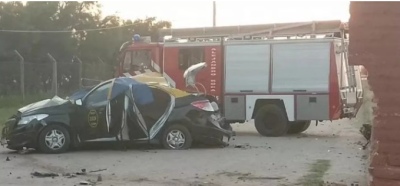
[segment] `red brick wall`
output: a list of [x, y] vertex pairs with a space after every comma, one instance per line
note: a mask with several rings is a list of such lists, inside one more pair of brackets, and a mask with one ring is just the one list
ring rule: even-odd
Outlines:
[[355, 65], [364, 65], [368, 71], [368, 81], [374, 93], [374, 100], [377, 104], [377, 108], [374, 111], [375, 117], [372, 129], [370, 164], [369, 170], [371, 179], [370, 185], [377, 186], [400, 186], [400, 2], [351, 2], [350, 6], [349, 35], [350, 42], [349, 49], [349, 63]]

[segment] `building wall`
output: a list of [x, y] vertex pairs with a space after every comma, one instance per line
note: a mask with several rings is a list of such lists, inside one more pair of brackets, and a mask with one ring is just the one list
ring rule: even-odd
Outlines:
[[349, 56], [349, 62], [353, 65], [364, 65], [368, 71], [368, 82], [374, 93], [374, 101], [378, 105], [374, 110], [375, 117], [373, 123], [372, 129], [369, 176], [370, 180], [370, 185], [377, 186], [394, 186], [400, 185], [400, 2], [351, 2], [350, 7], [349, 33], [350, 37]]

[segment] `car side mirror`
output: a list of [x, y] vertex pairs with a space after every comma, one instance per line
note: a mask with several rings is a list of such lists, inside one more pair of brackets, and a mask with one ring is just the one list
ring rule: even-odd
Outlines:
[[82, 100], [80, 99], [76, 100], [75, 99], [75, 104], [81, 106], [82, 104]]

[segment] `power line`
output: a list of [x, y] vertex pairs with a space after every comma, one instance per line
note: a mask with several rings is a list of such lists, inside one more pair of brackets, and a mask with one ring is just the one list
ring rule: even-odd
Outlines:
[[51, 31], [33, 30], [0, 30], [0, 32], [17, 33], [66, 33], [79, 32], [83, 31], [87, 32], [96, 31], [106, 30], [120, 28], [132, 26], [135, 24], [131, 24], [129, 25], [125, 25], [112, 27], [102, 28], [89, 29], [75, 30], [76, 31], [70, 30], [65, 30]]

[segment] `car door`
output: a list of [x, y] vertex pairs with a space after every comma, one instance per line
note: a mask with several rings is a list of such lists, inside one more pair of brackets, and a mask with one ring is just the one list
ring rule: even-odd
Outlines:
[[103, 84], [95, 88], [87, 95], [83, 98], [82, 105], [80, 111], [80, 128], [79, 132], [80, 134], [81, 140], [85, 141], [86, 140], [90, 140], [100, 138], [104, 138], [109, 137], [108, 132], [109, 128], [108, 127], [107, 111], [109, 104], [107, 97], [109, 92], [112, 85], [111, 81]]

